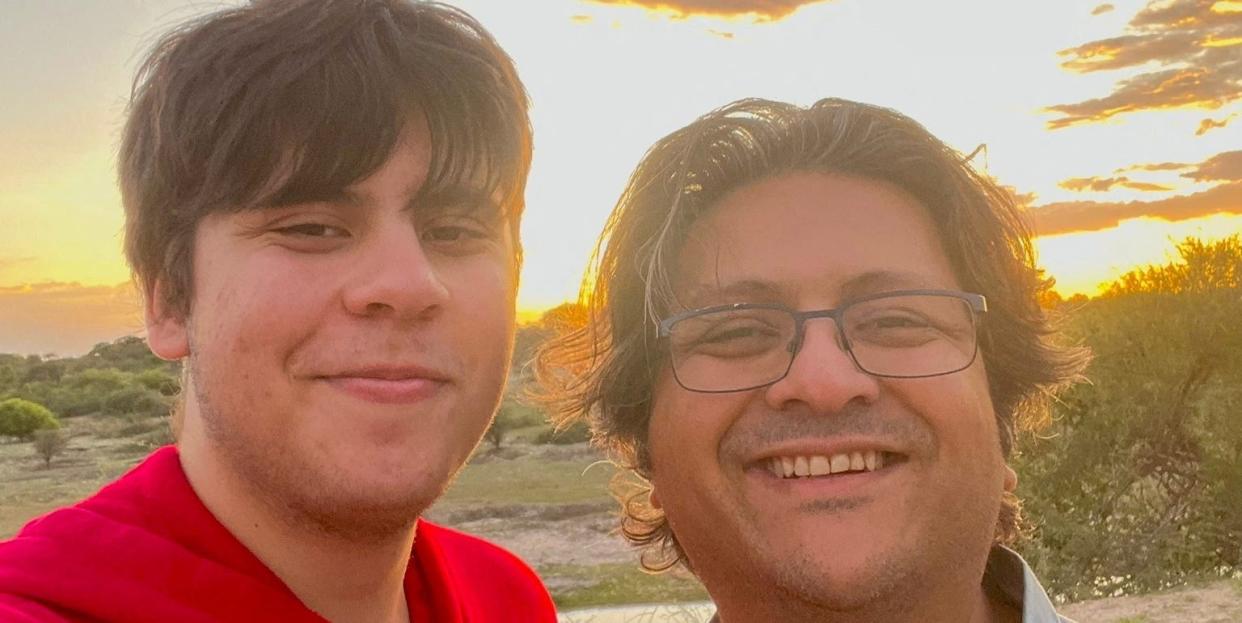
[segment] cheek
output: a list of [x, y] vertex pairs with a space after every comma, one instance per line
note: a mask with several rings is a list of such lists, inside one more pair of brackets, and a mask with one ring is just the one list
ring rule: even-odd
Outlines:
[[677, 445], [683, 445], [695, 442], [695, 437], [685, 435], [683, 430], [679, 430], [679, 425], [685, 420], [676, 415], [685, 412], [687, 399], [683, 390], [679, 387], [667, 367], [657, 375], [653, 388], [651, 413], [647, 425], [648, 443], [653, 462], [666, 463], [677, 454], [673, 451]]
[[705, 477], [714, 473], [713, 468], [718, 462], [718, 452], [721, 441], [741, 410], [738, 396], [729, 394], [706, 394], [690, 392], [680, 387], [666, 367], [658, 376], [654, 387], [652, 413], [647, 427], [648, 439], [654, 471], [664, 467], [669, 471], [696, 474]]
[[910, 397], [917, 409], [930, 424], [938, 441], [940, 451], [953, 461], [964, 464], [963, 469], [972, 464], [977, 471], [993, 471], [1003, 464], [997, 423], [985, 375], [981, 368], [972, 368], [964, 374], [941, 377], [944, 381], [920, 388], [919, 396]]
[[217, 270], [197, 281], [194, 306], [191, 314], [199, 347], [216, 351], [240, 371], [267, 353], [279, 354], [294, 347], [313, 333], [324, 315], [325, 306], [332, 303], [331, 288], [308, 288], [304, 285], [312, 278], [322, 285], [330, 276], [321, 274], [312, 277], [275, 262], [235, 268], [230, 272]]
[[446, 319], [455, 327], [454, 332], [458, 342], [484, 359], [490, 354], [507, 355], [515, 327], [515, 284], [513, 272], [504, 266], [492, 265], [482, 265], [458, 272], [449, 277], [454, 309], [445, 310]]

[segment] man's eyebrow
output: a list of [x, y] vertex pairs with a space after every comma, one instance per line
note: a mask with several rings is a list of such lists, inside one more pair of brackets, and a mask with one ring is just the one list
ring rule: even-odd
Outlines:
[[[725, 284], [713, 282], [690, 283], [677, 298], [677, 304], [684, 309], [694, 309], [711, 306], [744, 302], [751, 303], [767, 303], [780, 302], [784, 291], [778, 282], [755, 279], [745, 279]], [[920, 289], [944, 289], [955, 287], [918, 273], [898, 271], [879, 270], [866, 272], [849, 278], [839, 288], [839, 300], [843, 301], [888, 291]]]
[[843, 300], [888, 291], [914, 289], [942, 289], [951, 287], [950, 284], [943, 283], [929, 278], [918, 273], [899, 271], [880, 270], [867, 272], [850, 278], [841, 286], [840, 293]]
[[450, 213], [473, 213], [498, 214], [502, 211], [500, 205], [495, 197], [481, 189], [457, 186], [453, 187], [428, 189], [424, 192], [417, 193], [411, 200], [408, 209], [415, 211], [426, 211]]
[[678, 299], [679, 304], [689, 309], [714, 305], [744, 302], [772, 302], [778, 300], [780, 289], [772, 282], [753, 279], [747, 279], [725, 284], [715, 283], [701, 283], [689, 285]]

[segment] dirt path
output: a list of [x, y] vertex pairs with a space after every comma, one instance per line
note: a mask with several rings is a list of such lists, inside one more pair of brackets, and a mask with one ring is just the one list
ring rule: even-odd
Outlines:
[[1242, 580], [1225, 580], [1205, 586], [1176, 589], [1161, 593], [1139, 596], [1111, 598], [1082, 602], [1061, 608], [1061, 613], [1082, 623], [1231, 623], [1242, 621]]

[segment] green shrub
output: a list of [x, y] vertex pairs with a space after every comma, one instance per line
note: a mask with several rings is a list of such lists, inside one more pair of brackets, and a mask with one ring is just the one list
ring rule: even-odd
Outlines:
[[1194, 577], [1235, 574], [1242, 564], [1242, 417], [1242, 336], [1237, 319], [1242, 316], [1242, 299], [1237, 288], [1201, 291], [1124, 293], [1093, 300], [1077, 310], [1066, 330], [1093, 349], [1096, 358], [1087, 373], [1092, 383], [1073, 387], [1055, 406], [1053, 424], [1039, 435], [1023, 439], [1013, 463], [1019, 475], [1019, 495], [1032, 528], [1022, 551], [1050, 592], [1072, 601], [1101, 596], [1142, 593], [1176, 586]]
[[75, 417], [100, 412], [102, 408], [102, 398], [104, 394], [98, 393], [92, 391], [63, 386], [54, 388], [49, 392], [45, 403], [49, 409], [63, 417]]
[[494, 448], [499, 449], [512, 431], [537, 424], [545, 420], [543, 413], [537, 408], [523, 402], [515, 397], [507, 396], [490, 426], [485, 433], [484, 438], [492, 444]]
[[152, 368], [135, 375], [134, 380], [143, 386], [164, 396], [173, 396], [179, 393], [180, 389], [180, 382], [178, 378], [160, 368]]
[[35, 431], [49, 429], [57, 429], [61, 426], [54, 414], [45, 407], [37, 403], [18, 398], [11, 398], [0, 403], [0, 436], [8, 436], [26, 440], [33, 438]]
[[131, 385], [108, 394], [103, 401], [103, 412], [112, 415], [129, 415], [143, 417], [157, 416], [166, 414], [168, 409], [167, 399], [156, 392], [141, 385]]
[[45, 465], [45, 469], [50, 467], [50, 463], [53, 458], [63, 452], [68, 443], [68, 439], [62, 431], [58, 428], [38, 430], [34, 432], [34, 437], [33, 444], [37, 455], [44, 459]]

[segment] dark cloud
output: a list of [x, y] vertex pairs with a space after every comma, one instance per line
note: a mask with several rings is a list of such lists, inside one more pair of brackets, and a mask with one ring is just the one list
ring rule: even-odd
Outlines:
[[0, 287], [0, 352], [78, 355], [86, 352], [97, 343], [112, 340], [122, 336], [140, 334], [143, 328], [141, 309], [136, 293], [129, 283], [110, 286], [86, 286], [76, 283], [49, 282]]
[[1182, 175], [1182, 177], [1201, 182], [1215, 181], [1234, 182], [1242, 182], [1242, 150], [1220, 153], [1210, 158]]
[[1094, 16], [1109, 12], [1115, 9], [1114, 5], [1105, 3], [1095, 7], [1090, 14]]
[[1157, 218], [1172, 221], [1182, 220], [1221, 213], [1242, 214], [1242, 182], [1230, 182], [1213, 187], [1203, 192], [1151, 201], [1111, 202], [1080, 201], [1072, 202], [1060, 202], [1030, 209], [1029, 213], [1037, 235], [1043, 236], [1083, 231], [1091, 231], [1114, 227], [1124, 220], [1142, 217]]
[[1058, 184], [1061, 188], [1078, 192], [1088, 191], [1097, 192], [1104, 192], [1116, 187], [1120, 187], [1147, 192], [1164, 192], [1174, 190], [1169, 186], [1133, 180], [1126, 176], [1117, 177], [1093, 177], [1071, 178], [1063, 181]]
[[677, 18], [683, 19], [692, 16], [705, 16], [730, 18], [747, 17], [763, 22], [781, 20], [804, 6], [826, 2], [832, 0], [584, 0], [597, 4], [639, 7], [648, 10], [667, 13]]
[[1242, 38], [1242, 17], [1225, 9], [1214, 9], [1217, 0], [1153, 0], [1131, 20], [1124, 35], [1091, 42], [1059, 52], [1064, 69], [1080, 73], [1140, 67], [1151, 63], [1157, 67], [1117, 82], [1111, 94], [1081, 102], [1051, 106], [1045, 110], [1062, 115], [1046, 123], [1050, 129], [1103, 121], [1118, 115], [1139, 111], [1190, 107], [1217, 109], [1242, 98], [1242, 57], [1238, 43]]
[[1195, 133], [1196, 136], [1201, 136], [1211, 130], [1225, 127], [1230, 122], [1238, 115], [1234, 114], [1219, 120], [1215, 120], [1211, 118], [1206, 118], [1201, 121]]

